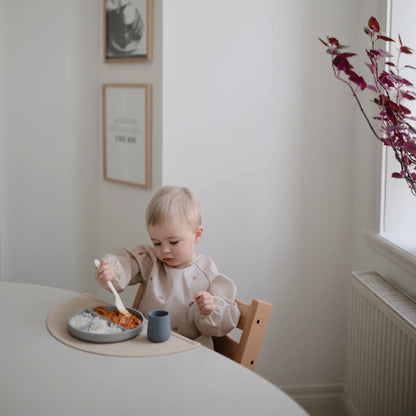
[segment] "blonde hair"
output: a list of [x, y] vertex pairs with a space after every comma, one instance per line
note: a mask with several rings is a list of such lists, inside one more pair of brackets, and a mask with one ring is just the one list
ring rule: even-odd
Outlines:
[[201, 225], [201, 212], [199, 202], [189, 189], [184, 187], [166, 186], [160, 189], [153, 197], [147, 207], [145, 216], [146, 226], [153, 225], [158, 225], [167, 222], [178, 221], [183, 221], [191, 226], [195, 228]]

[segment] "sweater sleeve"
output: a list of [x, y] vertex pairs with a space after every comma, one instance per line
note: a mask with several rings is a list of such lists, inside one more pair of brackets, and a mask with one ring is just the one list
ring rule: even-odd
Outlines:
[[212, 280], [208, 290], [213, 296], [214, 300], [214, 310], [208, 315], [203, 315], [197, 306], [194, 310], [194, 321], [202, 335], [217, 336], [217, 337], [225, 335], [237, 326], [240, 315], [240, 312], [235, 302], [236, 288], [234, 284], [230, 279], [223, 275], [217, 274]]

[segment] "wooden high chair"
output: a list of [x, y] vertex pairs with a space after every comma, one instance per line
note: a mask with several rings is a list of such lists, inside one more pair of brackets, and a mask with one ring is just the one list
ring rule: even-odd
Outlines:
[[138, 287], [132, 306], [133, 309], [137, 309], [141, 300], [144, 290], [144, 285], [140, 283], [139, 282]]
[[241, 313], [237, 328], [241, 329], [241, 336], [239, 341], [234, 340], [228, 335], [221, 337], [213, 337], [214, 349], [221, 354], [254, 371], [260, 351], [272, 309], [272, 304], [256, 299], [252, 300], [251, 305], [236, 299], [237, 305]]
[[[241, 314], [237, 327], [242, 331], [239, 342], [235, 340], [228, 335], [221, 337], [213, 337], [214, 349], [219, 353], [233, 360], [249, 369], [254, 370], [256, 365], [271, 313], [272, 309], [272, 304], [256, 299], [252, 300], [251, 305], [236, 299], [236, 302]], [[132, 308], [137, 309], [143, 294], [144, 288], [143, 284], [139, 284], [133, 304]]]

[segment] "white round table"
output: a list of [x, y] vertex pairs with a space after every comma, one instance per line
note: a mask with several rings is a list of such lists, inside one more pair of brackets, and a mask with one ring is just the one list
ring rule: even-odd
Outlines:
[[51, 336], [46, 327], [46, 319], [51, 310], [61, 303], [79, 294], [70, 291], [44, 286], [19, 283], [0, 282], [0, 308], [2, 319], [0, 349], [1, 386], [0, 391], [0, 414], [4, 416], [40, 415], [44, 416], [55, 414], [60, 416], [151, 415], [260, 415], [304, 416], [308, 414], [288, 396], [272, 384], [246, 368], [202, 346], [185, 352], [163, 356], [130, 358], [105, 356], [88, 353], [64, 345]]

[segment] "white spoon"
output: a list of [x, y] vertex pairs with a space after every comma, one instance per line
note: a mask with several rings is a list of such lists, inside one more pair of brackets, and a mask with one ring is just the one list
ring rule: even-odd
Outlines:
[[[114, 295], [115, 297], [115, 304], [118, 310], [123, 314], [127, 316], [130, 316], [131, 314], [125, 307], [119, 295], [115, 289], [114, 286], [111, 281], [107, 281], [107, 284]], [[94, 259], [94, 263], [97, 269], [101, 265], [100, 261], [96, 259], [95, 261]]]

